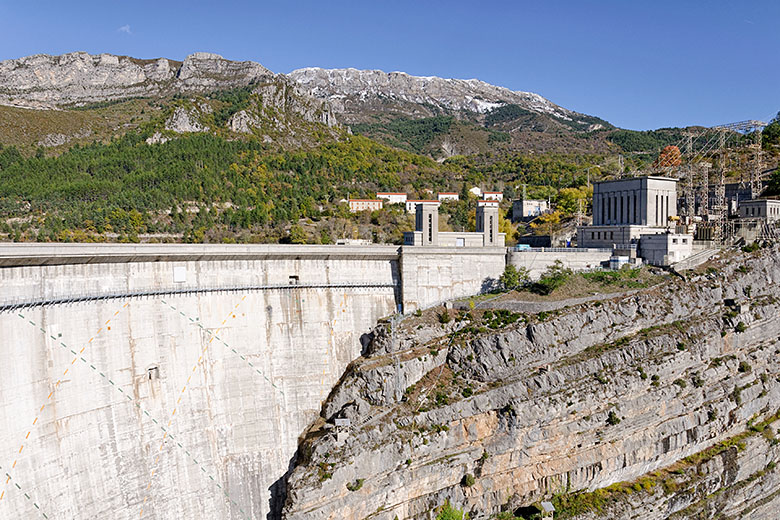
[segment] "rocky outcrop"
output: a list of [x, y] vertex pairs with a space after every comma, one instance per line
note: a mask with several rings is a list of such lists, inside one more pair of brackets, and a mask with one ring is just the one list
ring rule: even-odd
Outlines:
[[172, 115], [168, 119], [165, 124], [165, 129], [176, 133], [199, 132], [204, 132], [208, 130], [208, 127], [201, 124], [198, 120], [199, 113], [196, 109], [190, 110], [180, 107], [175, 109]]
[[[590, 302], [536, 316], [509, 314], [499, 320], [472, 313], [443, 327], [426, 317], [408, 319], [396, 328], [384, 323], [375, 331], [368, 357], [355, 361], [322, 408], [322, 421], [312, 426], [299, 450], [298, 462], [289, 479], [285, 519], [365, 518], [390, 519], [427, 518], [432, 509], [448, 500], [480, 519], [558, 495], [561, 504], [613, 484], [647, 478], [614, 495], [599, 490], [598, 500], [610, 495], [611, 512], [572, 508], [568, 517], [597, 518], [694, 518], [692, 512], [723, 510], [723, 497], [737, 497], [727, 509], [734, 519], [749, 508], [754, 518], [770, 519], [780, 488], [774, 465], [779, 453], [772, 440], [780, 393], [780, 299], [780, 257], [777, 250], [764, 250], [760, 254], [721, 258], [716, 270], [698, 275], [693, 282], [672, 278], [661, 285], [607, 301]], [[350, 429], [332, 427], [337, 418], [350, 419]], [[749, 428], [769, 418], [761, 428]]]
[[50, 108], [67, 105], [78, 105], [109, 100], [137, 97], [150, 97], [186, 92], [206, 92], [241, 87], [275, 76], [272, 72], [257, 63], [249, 61], [237, 62], [227, 60], [216, 54], [196, 53], [189, 56], [182, 62], [161, 58], [153, 60], [143, 60], [107, 54], [93, 55], [83, 52], [77, 52], [59, 56], [37, 55], [0, 62], [0, 104], [36, 108]]

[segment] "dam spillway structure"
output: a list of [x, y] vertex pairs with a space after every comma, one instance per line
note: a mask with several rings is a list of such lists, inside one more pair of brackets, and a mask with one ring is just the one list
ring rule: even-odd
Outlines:
[[350, 362], [361, 354], [363, 336], [383, 317], [476, 292], [491, 278], [497, 278], [505, 264], [505, 249], [453, 251], [440, 248], [313, 246], [11, 244], [0, 247], [0, 339], [3, 343], [0, 390], [0, 518], [225, 519], [266, 519], [282, 505], [285, 472], [290, 469], [300, 436], [319, 413], [321, 405]]

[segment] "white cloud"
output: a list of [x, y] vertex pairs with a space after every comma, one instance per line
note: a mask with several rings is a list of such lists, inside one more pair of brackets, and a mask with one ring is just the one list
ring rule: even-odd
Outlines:
[[132, 34], [129, 23], [118, 28], [117, 31], [121, 33]]

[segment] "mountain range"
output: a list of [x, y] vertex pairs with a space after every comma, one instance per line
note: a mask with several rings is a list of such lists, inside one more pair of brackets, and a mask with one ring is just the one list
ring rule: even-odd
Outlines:
[[[320, 124], [329, 129], [345, 127], [391, 145], [440, 159], [455, 155], [494, 151], [606, 151], [610, 147], [604, 135], [614, 127], [604, 120], [563, 108], [535, 93], [514, 91], [473, 79], [467, 80], [412, 76], [404, 73], [373, 70], [303, 68], [287, 74], [275, 74], [255, 61], [230, 61], [216, 54], [197, 52], [180, 61], [163, 58], [146, 60], [108, 54], [91, 55], [81, 51], [60, 56], [38, 55], [0, 62], [0, 122], [6, 130], [0, 132], [0, 141], [18, 145], [53, 147], [99, 139], [158, 121], [152, 132], [153, 142], [172, 137], [165, 133], [217, 131], [230, 134], [256, 134], [264, 140], [290, 146], [316, 142], [312, 124]], [[254, 102], [245, 102], [215, 127], [214, 118], [204, 117], [221, 108], [210, 102], [214, 93], [244, 90]]]

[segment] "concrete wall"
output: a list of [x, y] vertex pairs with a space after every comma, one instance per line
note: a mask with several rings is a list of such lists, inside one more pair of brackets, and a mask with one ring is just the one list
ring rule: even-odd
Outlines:
[[564, 266], [576, 271], [589, 270], [598, 268], [609, 262], [611, 250], [604, 251], [594, 250], [588, 251], [578, 250], [573, 248], [571, 252], [539, 251], [513, 251], [508, 254], [508, 264], [527, 269], [532, 280], [538, 280], [545, 271], [559, 259]]
[[[379, 318], [392, 314], [403, 295], [406, 311], [482, 291], [505, 270], [504, 248], [471, 249], [323, 246], [52, 245], [0, 245], [0, 310], [0, 336], [3, 356], [0, 365], [0, 468], [14, 479], [0, 487], [0, 518], [91, 518], [176, 520], [184, 518], [264, 519], [273, 505], [272, 491], [289, 467], [299, 436], [318, 414], [320, 406], [349, 363], [361, 353], [361, 335], [369, 331]], [[10, 312], [8, 305], [22, 302], [36, 304]], [[62, 303], [73, 296], [85, 296], [81, 303]], [[193, 293], [170, 294], [189, 287]]]
[[403, 247], [401, 257], [403, 312], [408, 313], [417, 309], [427, 307], [449, 299], [472, 295], [491, 288], [503, 272], [506, 264], [505, 248], [482, 248], [464, 249]]
[[110, 263], [0, 268], [0, 300], [42, 299], [77, 293], [176, 288], [173, 277], [174, 268], [186, 268], [187, 283], [201, 287], [286, 284], [293, 272], [304, 282], [371, 283], [383, 288], [278, 289], [107, 300], [0, 313], [3, 361], [0, 365], [0, 467], [12, 477], [0, 502], [0, 518], [47, 518], [176, 519], [189, 518], [264, 519], [269, 510], [272, 485], [285, 473], [302, 431], [318, 415], [320, 405], [349, 362], [361, 353], [360, 335], [370, 330], [379, 318], [394, 313], [398, 263], [384, 259], [297, 259], [294, 254], [285, 259]]

